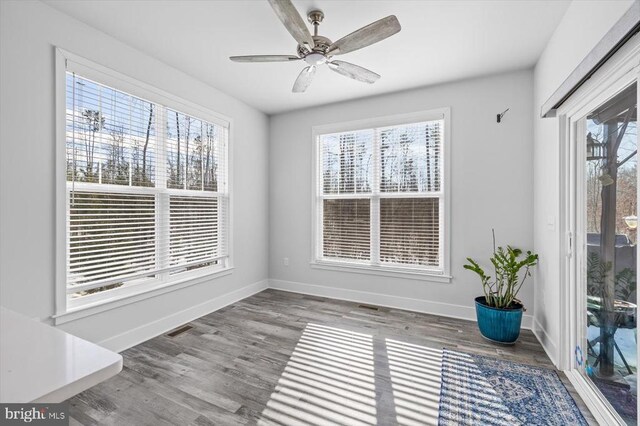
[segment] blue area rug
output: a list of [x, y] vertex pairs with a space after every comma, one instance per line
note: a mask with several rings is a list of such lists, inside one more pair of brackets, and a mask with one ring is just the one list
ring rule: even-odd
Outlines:
[[587, 425], [587, 423], [572, 398], [554, 370], [530, 366], [503, 360], [453, 351], [444, 349], [443, 353], [442, 372], [442, 381], [438, 425]]

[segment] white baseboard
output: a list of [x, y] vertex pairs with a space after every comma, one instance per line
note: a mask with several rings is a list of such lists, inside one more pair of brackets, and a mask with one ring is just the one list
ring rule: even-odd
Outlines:
[[[260, 292], [268, 288], [298, 293], [387, 307], [447, 317], [476, 321], [475, 309], [473, 307], [376, 293], [353, 290], [327, 286], [280, 280], [262, 280], [194, 306], [125, 332], [98, 342], [102, 346], [116, 352], [120, 352], [193, 320]], [[555, 345], [549, 350], [545, 343], [553, 345], [549, 339], [543, 339], [532, 326], [533, 320], [532, 315], [524, 314], [522, 324], [522, 329], [532, 329], [554, 363]]]
[[555, 343], [549, 336], [545, 328], [534, 318], [532, 330], [534, 334], [538, 340], [541, 344], [547, 355], [551, 360], [556, 367], [559, 368], [557, 347]]
[[[274, 289], [317, 296], [343, 300], [400, 309], [454, 318], [476, 321], [475, 308], [468, 306], [429, 301], [422, 299], [416, 299], [369, 292], [359, 291], [321, 285], [271, 279], [268, 286]], [[532, 329], [532, 315], [524, 314], [522, 322], [522, 329]]]
[[181, 311], [172, 314], [128, 331], [98, 342], [99, 345], [116, 352], [120, 352], [131, 347], [171, 330], [183, 324], [191, 321], [267, 289], [269, 281], [265, 279], [209, 300]]

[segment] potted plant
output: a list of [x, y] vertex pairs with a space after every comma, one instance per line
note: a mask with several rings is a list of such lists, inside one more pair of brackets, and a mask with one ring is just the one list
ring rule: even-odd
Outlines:
[[484, 295], [475, 299], [478, 326], [482, 335], [492, 341], [504, 344], [514, 344], [519, 336], [523, 311], [525, 310], [521, 301], [516, 298], [527, 277], [531, 276], [530, 268], [536, 265], [538, 260], [538, 255], [528, 251], [524, 255], [522, 250], [510, 246], [496, 248], [495, 237], [495, 232], [493, 232], [493, 256], [489, 259], [494, 268], [494, 277], [487, 275], [482, 267], [471, 258], [467, 258], [468, 263], [463, 267], [479, 275], [482, 284]]

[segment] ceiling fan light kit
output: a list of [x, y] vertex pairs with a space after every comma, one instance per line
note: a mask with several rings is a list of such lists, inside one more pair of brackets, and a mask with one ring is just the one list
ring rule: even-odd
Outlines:
[[367, 69], [345, 61], [333, 60], [333, 56], [340, 55], [354, 51], [381, 41], [399, 32], [401, 27], [396, 17], [391, 15], [374, 22], [334, 42], [326, 37], [318, 35], [318, 28], [324, 17], [324, 13], [318, 10], [314, 10], [308, 13], [307, 18], [314, 28], [314, 35], [312, 36], [302, 18], [290, 0], [268, 0], [274, 11], [285, 27], [298, 43], [297, 50], [298, 56], [288, 55], [266, 55], [232, 56], [231, 60], [237, 62], [289, 62], [303, 60], [308, 66], [303, 69], [295, 81], [292, 91], [297, 94], [306, 91], [313, 79], [317, 66], [327, 64], [332, 71], [349, 78], [362, 82], [371, 84], [379, 79], [380, 75]]

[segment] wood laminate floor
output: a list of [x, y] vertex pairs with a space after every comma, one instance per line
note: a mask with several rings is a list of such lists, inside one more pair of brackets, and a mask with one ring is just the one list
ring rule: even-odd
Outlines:
[[[524, 331], [516, 345], [511, 347], [493, 345], [481, 337], [474, 322], [387, 308], [374, 308], [350, 302], [272, 290], [267, 290], [189, 323], [190, 329], [174, 336], [161, 335], [123, 352], [124, 368], [119, 375], [84, 392], [69, 400], [72, 425], [155, 425], [336, 424], [359, 425], [432, 424], [436, 421], [439, 390], [437, 366], [442, 347], [539, 366], [554, 368], [542, 347], [530, 331]], [[562, 373], [562, 379], [590, 424], [597, 424]]]

